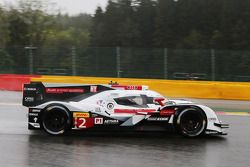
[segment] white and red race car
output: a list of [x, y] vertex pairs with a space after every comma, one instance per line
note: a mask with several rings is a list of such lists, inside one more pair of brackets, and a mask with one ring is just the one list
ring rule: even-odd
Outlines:
[[123, 131], [152, 131], [175, 132], [188, 137], [197, 137], [205, 134], [222, 135], [226, 134], [223, 129], [229, 126], [221, 123], [213, 110], [206, 106], [194, 103], [184, 100], [169, 100], [155, 91], [149, 90], [147, 86], [124, 86], [116, 84], [103, 85], [63, 84], [49, 84], [38, 82], [32, 82], [29, 84], [25, 84], [23, 90], [23, 105], [29, 107], [28, 120], [28, 129], [43, 129], [48, 133], [52, 135], [61, 135], [72, 130], [84, 130], [89, 131], [93, 130], [110, 131], [114, 130]]

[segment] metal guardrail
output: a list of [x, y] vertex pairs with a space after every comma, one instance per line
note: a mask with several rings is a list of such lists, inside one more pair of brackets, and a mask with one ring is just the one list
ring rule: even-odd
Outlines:
[[250, 76], [236, 76], [235, 79], [235, 81], [240, 81], [238, 80], [245, 82], [250, 82]]
[[62, 69], [64, 68], [59, 69], [47, 68], [37, 68], [36, 73], [42, 75], [69, 75], [69, 73], [67, 69]]
[[173, 73], [173, 78], [179, 80], [207, 80], [207, 74], [201, 73], [186, 73], [177, 72]]
[[47, 75], [51, 74], [51, 69], [45, 68], [37, 68], [36, 73], [42, 75]]

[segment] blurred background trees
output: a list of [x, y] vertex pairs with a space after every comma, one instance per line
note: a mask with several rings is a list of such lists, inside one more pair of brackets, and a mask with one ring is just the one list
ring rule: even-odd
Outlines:
[[[73, 15], [63, 14], [48, 0], [19, 0], [18, 6], [6, 8], [0, 5], [0, 51], [1, 66], [6, 65], [11, 66], [15, 73], [27, 73], [23, 68], [29, 65], [29, 57], [30, 51], [24, 48], [30, 46], [37, 48], [32, 51], [35, 56], [33, 61], [41, 66], [58, 67], [67, 67], [72, 58], [76, 53], [80, 63], [84, 66], [83, 69], [91, 69], [91, 62], [96, 62], [100, 67], [106, 61], [112, 61], [116, 52], [115, 48], [108, 51], [99, 50], [93, 50], [93, 48], [102, 47], [142, 48], [194, 49], [238, 50], [250, 50], [250, 0], [239, 1], [237, 0], [109, 0], [106, 8], [97, 7], [95, 14], [93, 15], [83, 13], [78, 15]], [[153, 58], [157, 58], [158, 54], [163, 55], [162, 51], [156, 54], [154, 50], [150, 51], [146, 50], [139, 53], [135, 53], [135, 49], [121, 50], [124, 60], [129, 60], [133, 57], [135, 61], [141, 61], [143, 56], [145, 61], [149, 61]], [[231, 56], [238, 57], [240, 61], [237, 66], [248, 67], [250, 61], [244, 61], [241, 57], [248, 58], [248, 52], [239, 52], [240, 55], [236, 54]], [[230, 56], [232, 52], [227, 52], [227, 61], [231, 60]], [[229, 70], [228, 73], [232, 73], [228, 67], [224, 67]], [[91, 71], [98, 71], [97, 67]], [[101, 54], [101, 58], [96, 56]], [[218, 55], [223, 52], [217, 52]], [[135, 68], [131, 66], [130, 69]]]
[[[97, 39], [101, 36], [104, 38], [100, 40], [106, 46], [124, 46], [139, 47], [160, 47], [175, 48], [198, 49], [216, 48], [221, 49], [250, 49], [250, 24], [249, 20], [250, 12], [249, 8], [250, 4], [249, 0], [239, 2], [236, 0], [154, 0], [118, 0], [114, 1], [110, 0], [105, 11], [97, 10], [93, 20], [93, 29], [95, 29], [91, 34], [92, 39]], [[98, 41], [96, 42], [92, 42], [91, 45], [98, 46]], [[99, 28], [101, 24], [103, 28]]]
[[84, 14], [73, 16], [62, 14], [58, 11], [50, 12], [54, 5], [50, 1], [32, 0], [20, 0], [17, 7], [11, 7], [7, 9], [0, 6], [0, 48], [19, 46], [20, 47], [29, 45], [40, 46], [74, 46], [78, 47], [99, 46], [105, 46], [110, 47], [114, 46], [133, 47], [155, 47], [184, 48], [193, 49], [197, 48], [240, 49], [250, 49], [250, 24], [249, 20], [250, 14], [250, 0], [243, 1], [231, 0], [188, 0], [109, 0], [106, 9], [98, 7], [94, 15]]

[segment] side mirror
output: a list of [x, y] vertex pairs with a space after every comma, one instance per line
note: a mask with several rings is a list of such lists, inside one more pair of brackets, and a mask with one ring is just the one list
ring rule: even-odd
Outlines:
[[153, 100], [162, 106], [164, 106], [163, 100], [164, 102], [165, 98], [156, 98]]

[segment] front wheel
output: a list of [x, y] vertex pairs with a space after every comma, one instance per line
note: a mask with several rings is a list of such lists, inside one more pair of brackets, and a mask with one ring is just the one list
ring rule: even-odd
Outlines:
[[70, 128], [71, 124], [71, 119], [70, 112], [65, 108], [61, 106], [58, 106], [54, 105], [56, 106], [51, 106], [46, 108], [43, 113], [42, 116], [42, 125], [45, 131], [46, 132], [51, 135], [62, 135], [66, 133]]
[[190, 107], [185, 109], [178, 114], [175, 120], [175, 126], [178, 132], [182, 135], [188, 137], [195, 137], [203, 135], [206, 129], [207, 123], [207, 121], [205, 113], [200, 109], [194, 107]]

